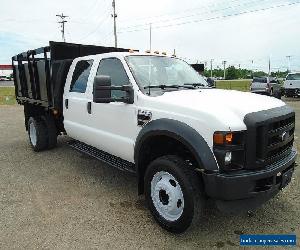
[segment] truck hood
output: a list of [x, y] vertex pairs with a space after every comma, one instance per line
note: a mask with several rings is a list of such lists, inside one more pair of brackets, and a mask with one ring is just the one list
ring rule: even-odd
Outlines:
[[238, 91], [231, 90], [211, 89], [198, 89], [196, 90], [187, 90], [167, 92], [160, 96], [156, 97], [159, 103], [165, 103], [161, 106], [167, 107], [169, 111], [174, 110], [174, 112], [180, 113], [186, 116], [193, 117], [198, 116], [198, 119], [205, 119], [209, 116], [217, 117], [219, 121], [231, 128], [235, 127], [234, 123], [238, 128], [242, 122], [244, 125], [243, 120], [246, 114], [259, 111], [270, 109], [286, 105], [280, 100], [273, 97]]

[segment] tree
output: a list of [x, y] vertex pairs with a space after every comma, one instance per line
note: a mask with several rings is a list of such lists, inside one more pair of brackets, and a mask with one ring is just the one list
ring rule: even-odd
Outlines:
[[226, 73], [226, 79], [230, 80], [233, 79], [238, 79], [239, 77], [238, 71], [236, 70], [234, 66], [231, 66], [227, 68]]

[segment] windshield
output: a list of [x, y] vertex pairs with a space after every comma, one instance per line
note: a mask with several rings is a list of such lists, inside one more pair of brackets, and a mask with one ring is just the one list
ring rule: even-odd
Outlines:
[[289, 74], [286, 79], [287, 80], [300, 80], [300, 73], [295, 73], [297, 74]]
[[267, 83], [267, 78], [253, 78], [253, 82], [263, 83]]
[[196, 86], [207, 86], [207, 83], [202, 76], [193, 69], [190, 65], [183, 61], [179, 59], [167, 57], [159, 56], [145, 56], [133, 55], [126, 58], [136, 80], [140, 87], [144, 89], [149, 88], [149, 86], [164, 86], [163, 90], [172, 86], [183, 86], [187, 85]]

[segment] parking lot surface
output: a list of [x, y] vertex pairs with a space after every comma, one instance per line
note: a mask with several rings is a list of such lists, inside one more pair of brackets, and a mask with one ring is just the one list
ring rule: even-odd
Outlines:
[[[123, 249], [152, 248], [180, 249], [185, 248], [228, 248], [239, 247], [239, 234], [284, 234], [289, 233], [296, 234], [299, 248], [300, 224], [300, 169], [296, 168], [293, 180], [288, 186], [273, 199], [260, 208], [251, 217], [244, 214], [237, 216], [230, 216], [222, 214], [211, 205], [206, 209], [203, 220], [198, 226], [181, 235], [173, 235], [160, 228], [155, 222], [146, 207], [144, 198], [137, 195], [137, 183], [134, 176], [109, 167], [105, 164], [73, 150], [67, 145], [68, 137], [63, 137], [59, 139], [58, 147], [50, 151], [36, 153], [31, 150], [24, 127], [22, 106], [0, 106], [0, 249], [24, 248], [29, 249], [38, 248], [75, 249], [106, 248]], [[299, 147], [300, 119], [300, 101], [290, 99], [287, 103], [296, 109], [296, 139], [295, 146]]]

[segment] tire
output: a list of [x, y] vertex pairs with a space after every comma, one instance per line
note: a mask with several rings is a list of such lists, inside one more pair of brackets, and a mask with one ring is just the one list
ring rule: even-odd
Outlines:
[[282, 96], [281, 92], [278, 92], [277, 97], [279, 99], [281, 99]]
[[45, 125], [46, 125], [47, 131], [47, 145], [48, 149], [51, 149], [56, 147], [57, 145], [57, 131], [55, 123], [53, 118], [49, 116], [42, 116], [42, 119]]
[[38, 152], [43, 150], [47, 148], [47, 129], [43, 121], [32, 117], [30, 117], [28, 121], [28, 130], [29, 140], [32, 147], [34, 151]]
[[[161, 227], [173, 233], [182, 233], [188, 229], [193, 224], [197, 225], [203, 211], [204, 205], [203, 191], [200, 178], [194, 170], [190, 169], [187, 163], [182, 159], [173, 155], [169, 155], [158, 158], [149, 164], [145, 174], [145, 195], [150, 210], [155, 219]], [[170, 209], [166, 209], [168, 204]]]

